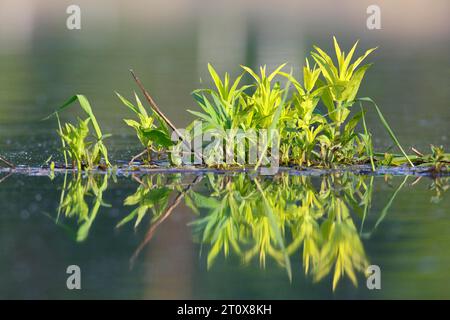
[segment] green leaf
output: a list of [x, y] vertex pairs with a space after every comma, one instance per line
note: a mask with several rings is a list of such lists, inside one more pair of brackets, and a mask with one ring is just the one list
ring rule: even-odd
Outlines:
[[365, 135], [369, 138], [369, 141], [365, 141], [366, 147], [367, 152], [370, 159], [372, 171], [375, 171], [374, 157], [373, 152], [373, 147], [371, 139], [371, 136], [367, 128], [365, 119], [364, 112], [361, 101], [360, 103], [361, 113]]
[[368, 68], [370, 68], [372, 64], [367, 64], [358, 69], [354, 74], [350, 80], [348, 85], [345, 89], [342, 95], [343, 100], [348, 101], [353, 101], [355, 98], [359, 89], [362, 80]]
[[135, 106], [132, 103], [117, 92], [115, 92], [116, 94], [125, 106], [126, 106], [131, 110], [137, 114], [139, 114], [139, 109]]
[[149, 139], [156, 144], [166, 148], [175, 145], [175, 144], [166, 133], [160, 130], [156, 129], [146, 129], [148, 130], [143, 130], [143, 135], [147, 138]]
[[208, 69], [211, 76], [214, 82], [216, 87], [221, 94], [222, 94], [224, 87], [222, 82], [219, 76], [213, 67], [209, 62], [208, 64]]
[[[329, 88], [325, 87], [322, 92], [321, 97], [322, 100], [324, 104], [327, 108], [328, 112], [329, 113], [333, 112], [335, 108], [333, 101], [333, 99]], [[320, 87], [324, 87], [325, 85], [320, 79], [317, 81]]]
[[280, 70], [285, 67], [287, 63], [283, 63], [283, 64], [276, 68], [267, 78], [269, 81], [272, 81], [275, 76], [279, 74]]
[[124, 119], [124, 121], [127, 125], [136, 129], [139, 129], [141, 125], [137, 121], [129, 119]]
[[414, 167], [414, 165], [411, 161], [407, 154], [405, 152], [397, 138], [387, 122], [376, 103], [370, 98], [368, 97], [364, 97], [362, 98], [358, 98], [357, 101], [363, 101], [372, 103], [376, 110], [383, 125], [390, 136], [391, 138], [397, 146], [408, 161], [411, 166]]

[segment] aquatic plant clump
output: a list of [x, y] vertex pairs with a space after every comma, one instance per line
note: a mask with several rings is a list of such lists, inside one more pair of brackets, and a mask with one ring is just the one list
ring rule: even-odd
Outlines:
[[[72, 97], [56, 111], [45, 119], [47, 119], [53, 116], [57, 118], [59, 130], [57, 131], [60, 136], [64, 154], [65, 166], [68, 167], [68, 156], [72, 163], [72, 168], [77, 168], [78, 170], [98, 168], [105, 168], [110, 165], [107, 148], [103, 142], [104, 139], [110, 136], [109, 134], [104, 135], [101, 130], [90, 104], [86, 97], [82, 95], [76, 95]], [[78, 117], [78, 125], [67, 123], [61, 125], [58, 113], [73, 104], [75, 101], [79, 102], [81, 108], [84, 110], [88, 117], [83, 120]], [[91, 127], [94, 129], [95, 136], [90, 136]]]
[[[214, 87], [195, 90], [192, 94], [201, 111], [187, 110], [197, 118], [183, 131], [183, 135], [177, 134], [173, 141], [182, 140], [176, 147], [166, 148], [172, 155], [172, 164], [203, 164], [208, 166], [227, 167], [252, 165], [256, 168], [275, 161], [277, 165], [316, 167], [332, 167], [338, 165], [349, 165], [370, 163], [373, 171], [377, 165], [427, 164], [439, 171], [446, 170], [450, 159], [443, 151], [438, 164], [428, 156], [407, 155], [376, 103], [371, 98], [358, 96], [358, 92], [366, 71], [370, 68], [371, 64], [361, 64], [376, 48], [369, 49], [360, 57], [353, 59], [357, 46], [356, 42], [347, 55], [341, 49], [336, 39], [333, 38], [337, 63], [323, 50], [316, 46], [311, 54], [314, 65], [306, 58], [301, 82], [290, 73], [284, 72], [285, 64], [281, 65], [272, 72], [268, 72], [266, 66], [260, 67], [258, 73], [246, 66], [242, 66], [244, 72], [233, 81], [227, 72], [222, 79], [211, 64], [208, 68]], [[365, 120], [365, 114], [368, 110], [364, 107], [363, 103], [372, 105], [390, 137], [401, 153], [397, 155], [385, 153], [375, 154], [372, 139]], [[241, 84], [244, 74], [248, 74], [254, 81], [250, 84]], [[283, 88], [280, 81], [287, 78], [287, 83]], [[175, 156], [182, 149], [183, 159]], [[144, 95], [149, 96], [144, 88]], [[151, 106], [155, 102], [151, 99]], [[358, 125], [362, 129], [358, 132]], [[138, 133], [140, 140], [142, 135]]]
[[[243, 73], [233, 81], [227, 72], [222, 79], [212, 65], [207, 65], [214, 87], [195, 90], [192, 94], [201, 111], [187, 110], [195, 118], [190, 125], [183, 129], [177, 127], [166, 117], [132, 70], [133, 77], [151, 108], [148, 112], [135, 92], [135, 104], [116, 92], [122, 103], [135, 114], [136, 119], [124, 119], [125, 123], [134, 129], [144, 150], [131, 159], [130, 166], [140, 159], [140, 165], [155, 164], [153, 154], [166, 156], [173, 166], [188, 165], [199, 165], [222, 168], [249, 167], [265, 170], [268, 165], [271, 169], [266, 174], [275, 174], [280, 166], [290, 166], [332, 168], [338, 166], [369, 164], [374, 171], [380, 165], [397, 166], [406, 164], [413, 167], [417, 165], [428, 166], [435, 172], [447, 172], [450, 162], [450, 155], [441, 148], [432, 146], [432, 154], [426, 155], [414, 149], [414, 155], [407, 154], [374, 100], [368, 97], [359, 97], [358, 92], [366, 72], [372, 64], [361, 64], [376, 48], [369, 49], [361, 56], [354, 59], [357, 43], [346, 54], [333, 36], [335, 60], [321, 48], [315, 46], [310, 58], [306, 58], [300, 79], [294, 76], [292, 70], [288, 73], [284, 71], [286, 64], [280, 66], [270, 73], [264, 65], [257, 71], [242, 65]], [[100, 129], [87, 99], [80, 94], [71, 98], [59, 111], [77, 100], [88, 115], [87, 120], [79, 120], [78, 125], [67, 124], [59, 130], [63, 145], [73, 163], [79, 169], [90, 169], [99, 165], [102, 157], [106, 166], [110, 165]], [[374, 152], [373, 140], [364, 116], [369, 110], [374, 110], [400, 154]], [[86, 142], [90, 123], [96, 132], [96, 142]], [[242, 83], [245, 75], [252, 79], [251, 83]]]

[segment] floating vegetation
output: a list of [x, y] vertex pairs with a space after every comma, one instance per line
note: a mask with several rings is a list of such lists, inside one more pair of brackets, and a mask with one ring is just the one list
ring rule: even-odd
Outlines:
[[[441, 147], [432, 147], [432, 154], [422, 154], [413, 148], [414, 155], [407, 154], [377, 104], [370, 97], [359, 97], [358, 92], [365, 74], [372, 64], [361, 64], [376, 48], [369, 49], [362, 56], [355, 58], [356, 42], [346, 55], [333, 37], [336, 62], [323, 50], [315, 45], [310, 59], [306, 58], [301, 81], [292, 74], [284, 71], [285, 63], [269, 73], [265, 65], [257, 71], [242, 65], [243, 73], [233, 81], [227, 72], [222, 79], [211, 64], [208, 68], [214, 87], [195, 90], [192, 94], [201, 111], [187, 110], [197, 118], [184, 129], [177, 128], [163, 113], [132, 70], [133, 77], [151, 108], [147, 111], [135, 92], [135, 104], [117, 93], [121, 102], [135, 114], [136, 119], [124, 119], [125, 123], [134, 129], [144, 150], [131, 159], [130, 165], [136, 164], [135, 160], [139, 159], [141, 165], [157, 165], [151, 154], [168, 159], [172, 166], [195, 165], [229, 169], [243, 167], [264, 168], [268, 165], [275, 168], [269, 174], [277, 173], [279, 166], [317, 168], [331, 168], [346, 166], [370, 164], [372, 172], [381, 166], [426, 166], [436, 173], [448, 172], [450, 157]], [[99, 166], [105, 168], [110, 166], [103, 135], [88, 100], [83, 95], [75, 95], [54, 113], [56, 114], [77, 100], [89, 117], [74, 125], [67, 123], [59, 128], [58, 132], [61, 138], [67, 167], [67, 155], [78, 170], [92, 169]], [[365, 114], [371, 110], [369, 106], [373, 107], [387, 133], [401, 154], [375, 152], [372, 135], [366, 123]], [[253, 81], [247, 84], [241, 82], [246, 73]], [[95, 139], [89, 139], [90, 127], [95, 131]]]
[[[66, 102], [56, 111], [51, 115], [46, 118], [47, 119], [53, 116], [57, 118], [59, 128], [58, 133], [61, 139], [66, 167], [68, 167], [68, 163], [67, 154], [72, 162], [72, 167], [80, 170], [98, 168], [104, 168], [110, 165], [107, 149], [103, 142], [104, 139], [110, 136], [109, 134], [104, 135], [101, 130], [90, 104], [86, 97], [82, 95], [75, 95]], [[84, 110], [88, 117], [83, 120], [79, 118], [77, 126], [66, 122], [62, 127], [59, 118], [58, 113], [72, 105], [75, 101], [79, 102], [80, 107]], [[90, 136], [91, 127], [94, 129], [95, 136]]]
[[140, 142], [145, 149], [138, 157], [147, 154], [147, 162], [151, 162], [151, 150], [157, 153], [175, 144], [172, 142], [169, 129], [165, 121], [156, 113], [152, 111], [150, 116], [147, 112], [135, 92], [136, 105], [133, 104], [118, 93], [116, 93], [125, 106], [126, 106], [135, 113], [138, 118], [139, 122], [131, 119], [124, 119], [124, 122], [129, 126], [135, 129], [137, 135]]

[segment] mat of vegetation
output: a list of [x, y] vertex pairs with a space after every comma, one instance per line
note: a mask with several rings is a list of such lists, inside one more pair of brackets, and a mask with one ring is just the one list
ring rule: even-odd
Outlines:
[[[167, 167], [185, 170], [185, 165], [177, 155], [184, 146], [191, 148], [191, 141], [202, 135], [213, 137], [214, 142], [203, 145], [201, 154], [191, 149], [190, 160], [198, 159], [200, 165], [195, 169], [209, 168], [224, 170], [240, 170], [257, 169], [267, 164], [269, 156], [275, 156], [272, 151], [277, 149], [276, 160], [279, 166], [301, 171], [305, 169], [332, 170], [349, 166], [349, 170], [382, 172], [389, 167], [402, 167], [398, 172], [445, 174], [449, 171], [450, 155], [441, 147], [431, 145], [431, 152], [427, 154], [411, 147], [412, 154], [407, 154], [373, 98], [357, 96], [360, 86], [366, 72], [373, 64], [361, 64], [376, 48], [370, 49], [354, 60], [357, 43], [346, 53], [342, 50], [334, 37], [335, 61], [323, 50], [315, 46], [310, 58], [306, 58], [302, 74], [297, 78], [292, 71], [287, 72], [285, 63], [270, 73], [264, 65], [257, 71], [242, 65], [243, 73], [232, 81], [228, 72], [221, 78], [212, 66], [208, 65], [214, 87], [195, 90], [192, 94], [201, 111], [186, 110], [196, 118], [182, 133], [160, 109], [132, 70], [132, 74], [150, 107], [146, 109], [135, 92], [135, 103], [117, 93], [118, 98], [134, 115], [134, 119], [123, 119], [135, 131], [143, 151], [133, 157], [127, 166], [111, 163], [105, 139], [111, 135], [103, 133], [87, 98], [81, 94], [74, 95], [48, 118], [56, 117], [58, 126], [57, 132], [61, 140], [64, 163], [55, 161], [50, 157], [46, 164], [51, 171], [60, 168], [83, 170], [145, 171], [152, 167]], [[365, 120], [365, 113], [374, 111], [399, 152], [384, 151], [380, 152], [374, 150], [373, 139]], [[255, 141], [248, 139], [243, 142], [244, 148], [237, 148], [233, 142], [238, 132], [261, 131], [268, 132], [267, 141], [276, 141], [276, 146], [258, 142], [258, 154], [255, 163], [251, 164], [247, 151]], [[58, 114], [78, 101], [86, 117], [78, 119], [76, 123], [61, 123]], [[15, 166], [6, 159], [0, 156], [0, 162], [11, 169]], [[226, 161], [217, 161], [217, 156], [224, 158], [230, 154], [234, 155]], [[243, 76], [253, 79], [251, 83], [243, 84]], [[193, 128], [200, 122], [200, 131]], [[174, 132], [178, 138], [172, 139]], [[411, 169], [417, 166], [422, 169]]]

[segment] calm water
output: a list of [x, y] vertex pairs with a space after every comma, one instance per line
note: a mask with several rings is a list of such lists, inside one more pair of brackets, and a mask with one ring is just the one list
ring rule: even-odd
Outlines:
[[[413, 177], [371, 177], [346, 174], [338, 176], [308, 177], [280, 175], [272, 178], [254, 179], [242, 174], [193, 176], [167, 175], [112, 178], [105, 176], [58, 176], [53, 179], [46, 177], [9, 176], [1, 185], [0, 298], [446, 298], [450, 297], [448, 266], [450, 259], [448, 247], [450, 201], [444, 190], [448, 187], [449, 179], [432, 180], [427, 177], [415, 182]], [[381, 267], [382, 290], [367, 290], [363, 270], [372, 263]], [[82, 291], [69, 291], [66, 287], [66, 267], [73, 264], [80, 266], [82, 273]], [[338, 260], [344, 264], [344, 272], [333, 287], [335, 264]]]
[[[450, 250], [450, 202], [445, 191], [448, 181], [425, 178], [413, 183], [415, 177], [294, 177], [280, 176], [255, 180], [245, 176], [172, 176], [110, 177], [34, 177], [1, 173], [0, 186], [0, 298], [450, 298], [449, 280]], [[65, 29], [65, 2], [45, 0], [2, 15], [0, 22], [0, 154], [20, 165], [39, 166], [52, 155], [54, 160], [61, 160], [55, 121], [40, 121], [74, 93], [83, 93], [89, 98], [105, 133], [114, 134], [108, 141], [112, 160], [126, 160], [141, 150], [133, 131], [125, 126], [122, 119], [131, 116], [114, 95], [115, 90], [130, 98], [136, 88], [128, 72], [130, 66], [136, 71], [161, 107], [179, 127], [193, 120], [185, 109], [196, 109], [190, 91], [209, 83], [206, 64], [211, 61], [220, 72], [230, 71], [234, 77], [240, 73], [240, 63], [254, 67], [265, 63], [270, 68], [287, 61], [297, 71], [314, 43], [330, 51], [332, 34], [347, 48], [361, 38], [359, 52], [378, 45], [379, 49], [369, 60], [376, 64], [368, 71], [360, 92], [377, 101], [403, 145], [428, 152], [430, 143], [449, 148], [450, 93], [449, 88], [450, 43], [448, 19], [426, 16], [431, 10], [448, 13], [448, 1], [432, 7], [425, 4], [383, 5], [383, 31], [367, 31], [364, 21], [367, 4], [353, 2], [341, 11], [328, 4], [317, 10], [314, 2], [303, 2], [304, 8], [288, 6], [239, 9], [241, 5], [233, 5], [233, 11], [185, 0], [183, 7], [162, 6], [140, 7], [105, 5], [83, 2], [83, 28], [77, 32]], [[392, 146], [375, 113], [369, 112], [367, 118], [377, 152]], [[381, 267], [382, 290], [369, 291], [365, 284], [364, 269], [370, 263]], [[66, 267], [72, 264], [80, 265], [82, 272], [82, 291], [66, 290]], [[344, 263], [344, 272], [333, 289], [334, 265], [340, 258]], [[80, 113], [74, 108], [61, 115], [63, 121], [74, 120]], [[7, 5], [3, 13], [15, 6]]]

